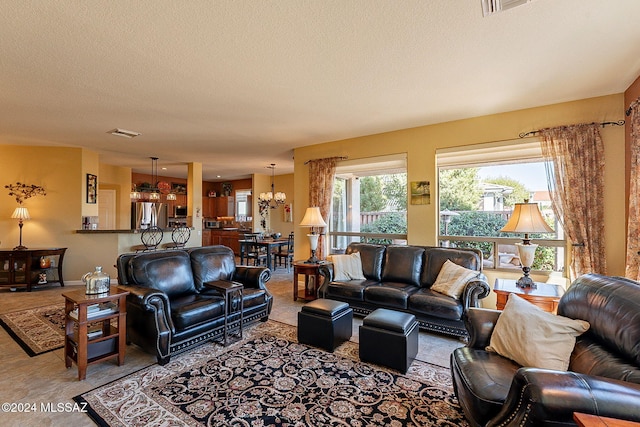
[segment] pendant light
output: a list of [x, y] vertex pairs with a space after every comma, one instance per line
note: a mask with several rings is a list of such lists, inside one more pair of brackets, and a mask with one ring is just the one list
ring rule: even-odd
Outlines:
[[152, 183], [151, 192], [149, 195], [149, 200], [158, 201], [160, 200], [160, 194], [157, 185], [158, 184], [157, 177], [157, 163], [158, 157], [150, 157], [152, 162], [151, 171], [151, 178]]
[[264, 209], [268, 208], [274, 209], [281, 205], [285, 204], [286, 198], [286, 194], [283, 192], [275, 192], [275, 187], [274, 183], [275, 175], [275, 167], [276, 165], [272, 163], [268, 168], [272, 169], [271, 187], [271, 191], [264, 193], [260, 193], [258, 200], [260, 207]]

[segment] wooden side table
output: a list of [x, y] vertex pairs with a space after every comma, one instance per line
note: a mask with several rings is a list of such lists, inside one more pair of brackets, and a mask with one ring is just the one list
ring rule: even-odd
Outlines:
[[[238, 334], [240, 339], [242, 339], [243, 333], [243, 286], [241, 283], [221, 280], [220, 281], [210, 282], [206, 282], [205, 286], [215, 289], [221, 293], [225, 302], [224, 326], [223, 341], [226, 348], [228, 341], [229, 315], [239, 311], [240, 319], [239, 318]], [[238, 307], [233, 307], [233, 301], [235, 297], [239, 299]]]
[[585, 414], [581, 413], [574, 413], [573, 417], [579, 427], [640, 427], [640, 423], [636, 422], [616, 419], [594, 415]]
[[537, 288], [521, 288], [516, 285], [516, 280], [502, 279], [496, 279], [494, 286], [494, 291], [497, 296], [497, 310], [503, 310], [509, 295], [513, 293], [548, 312], [556, 314], [558, 303], [564, 293], [564, 289], [558, 285], [536, 282]]
[[[320, 281], [322, 276], [319, 273], [320, 267], [331, 263], [324, 261], [317, 263], [307, 263], [304, 261], [295, 261], [293, 264], [294, 268], [293, 275], [293, 299], [295, 302], [299, 298], [309, 301], [317, 299], [317, 290], [319, 289]], [[298, 275], [304, 275], [304, 282], [305, 284], [303, 293], [299, 293], [298, 286]]]
[[[78, 380], [86, 379], [87, 365], [117, 357], [119, 367], [124, 364], [126, 341], [126, 296], [130, 293], [114, 287], [107, 293], [101, 294], [87, 295], [84, 289], [65, 292], [61, 295], [65, 298], [65, 344], [64, 348], [65, 360], [65, 366], [69, 369], [74, 361], [78, 368]], [[89, 325], [98, 325], [99, 327], [89, 329]], [[75, 331], [74, 325], [78, 325]], [[115, 320], [115, 325], [111, 323]]]

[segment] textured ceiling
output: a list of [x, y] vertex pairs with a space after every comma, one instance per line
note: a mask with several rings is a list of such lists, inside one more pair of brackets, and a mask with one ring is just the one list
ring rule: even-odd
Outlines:
[[[276, 174], [293, 171], [292, 150], [296, 147], [339, 139], [621, 92], [640, 74], [640, 0], [536, 0], [496, 15], [483, 18], [480, 0], [258, 0], [50, 1], [2, 0], [0, 22], [0, 144], [84, 146], [101, 153], [101, 162], [130, 167], [145, 173], [150, 169], [149, 156], [156, 156], [171, 176], [185, 176], [187, 161], [202, 161], [205, 179], [231, 179], [254, 173], [270, 173], [266, 166], [276, 162]], [[115, 127], [142, 132], [136, 139], [119, 138], [106, 133]]]

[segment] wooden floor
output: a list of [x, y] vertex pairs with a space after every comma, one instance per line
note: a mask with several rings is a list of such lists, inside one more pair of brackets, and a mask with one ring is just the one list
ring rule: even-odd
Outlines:
[[[111, 361], [88, 366], [86, 381], [79, 381], [76, 367], [65, 369], [63, 349], [31, 357], [0, 327], [0, 343], [2, 362], [0, 370], [0, 402], [5, 403], [14, 403], [19, 412], [0, 414], [0, 426], [18, 426], [33, 425], [62, 427], [92, 425], [90, 419], [84, 413], [72, 412], [64, 405], [73, 405], [72, 397], [138, 370], [156, 362], [155, 356], [145, 353], [133, 345], [127, 347], [125, 363], [122, 367]], [[34, 290], [29, 293], [22, 291], [11, 292], [8, 288], [0, 289], [0, 313], [8, 312], [58, 303], [62, 306], [65, 300], [60, 294], [65, 290], [80, 288], [69, 283], [63, 288], [56, 286]], [[281, 268], [275, 271], [272, 279], [267, 285], [274, 298], [274, 304], [270, 319], [276, 320], [293, 325], [297, 325], [297, 314], [304, 302], [300, 300], [294, 302], [292, 295], [292, 274]], [[463, 344], [458, 340], [421, 332], [418, 359], [442, 366], [448, 367], [450, 352]], [[352, 340], [358, 342], [358, 329], [362, 319], [355, 317]], [[55, 413], [52, 408], [61, 410]]]

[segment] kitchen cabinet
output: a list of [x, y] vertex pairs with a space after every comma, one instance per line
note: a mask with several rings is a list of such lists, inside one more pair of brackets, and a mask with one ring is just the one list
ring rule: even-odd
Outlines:
[[231, 217], [235, 216], [235, 211], [234, 196], [223, 196], [217, 198], [217, 209], [218, 213], [217, 216], [227, 217]]
[[207, 197], [203, 198], [203, 216], [206, 218], [227, 217], [231, 217], [235, 216], [235, 205], [233, 196], [221, 196], [217, 197]]
[[62, 274], [62, 264], [66, 248], [52, 248], [50, 249], [30, 249], [22, 250], [0, 249], [0, 286], [8, 286], [12, 287], [22, 286], [26, 286], [27, 291], [31, 291], [32, 286], [40, 284], [58, 283], [62, 286], [64, 286]]
[[212, 229], [203, 231], [203, 246], [214, 245], [222, 245], [231, 248], [236, 255], [240, 255], [240, 247], [239, 240], [244, 235], [237, 231], [225, 230], [220, 230]]

